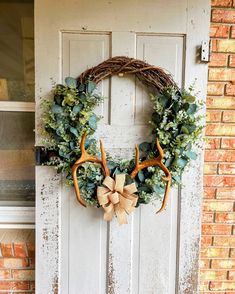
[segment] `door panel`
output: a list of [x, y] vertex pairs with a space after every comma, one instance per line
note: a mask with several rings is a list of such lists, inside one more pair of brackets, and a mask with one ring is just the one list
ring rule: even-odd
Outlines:
[[[67, 196], [68, 208], [62, 219], [62, 228], [67, 236], [67, 252], [62, 252], [67, 263], [63, 268], [68, 270], [68, 277], [69, 293], [76, 294], [76, 289], [80, 289], [81, 293], [92, 293], [96, 288], [98, 293], [105, 293], [105, 286], [106, 261], [108, 257], [108, 268], [112, 282], [108, 281], [109, 285], [115, 292], [120, 294], [129, 293], [130, 289], [135, 293], [171, 293], [175, 286], [177, 239], [177, 224], [178, 194], [176, 189], [171, 194], [171, 203], [165, 213], [156, 216], [155, 212], [160, 205], [160, 200], [153, 204], [136, 209], [134, 215], [129, 217], [129, 224], [121, 227], [114, 221], [108, 226], [102, 219], [102, 210], [84, 208], [79, 205], [73, 195], [73, 190], [68, 193], [65, 189], [63, 195]], [[115, 48], [111, 51], [112, 56], [125, 54], [139, 58], [163, 67], [174, 75], [176, 80], [181, 82], [183, 74], [184, 38], [176, 36], [138, 35], [133, 33], [125, 32], [112, 33], [108, 35], [73, 32], [63, 34], [62, 72], [64, 77], [69, 76], [77, 76], [87, 68], [95, 65], [109, 57], [109, 48]], [[112, 77], [111, 82], [105, 81], [100, 89], [105, 97], [103, 109], [111, 104], [109, 120], [104, 116], [97, 134], [97, 138], [107, 138], [106, 129], [109, 129], [109, 141], [115, 141], [110, 147], [109, 142], [105, 139], [105, 146], [111, 153], [119, 155], [121, 147], [123, 159], [133, 153], [137, 136], [141, 139], [149, 139], [147, 135], [139, 134], [140, 127], [146, 132], [151, 111], [151, 105], [148, 91], [133, 77]], [[123, 127], [119, 138], [117, 138], [119, 126]], [[106, 97], [109, 84], [111, 85], [110, 95]], [[126, 146], [120, 146], [119, 141], [125, 140]], [[140, 98], [142, 103], [136, 103]], [[149, 111], [145, 112], [147, 105]], [[93, 244], [97, 244], [95, 250]]]
[[[63, 294], [151, 294], [198, 293], [197, 277], [198, 265], [198, 243], [200, 223], [199, 217], [202, 180], [201, 173], [203, 160], [201, 156], [185, 175], [186, 184], [183, 189], [172, 189], [167, 210], [158, 216], [154, 213], [160, 205], [160, 201], [139, 208], [130, 216], [128, 225], [119, 226], [115, 219], [109, 224], [103, 221], [102, 209], [84, 208], [77, 203], [73, 189], [65, 186], [63, 179], [55, 175], [52, 169], [47, 167], [37, 167], [37, 278], [37, 294], [52, 294], [56, 292]], [[200, 77], [199, 89], [205, 98], [207, 66], [196, 62], [196, 50], [202, 40], [208, 37], [209, 21], [209, 0], [192, 1], [170, 0], [166, 3], [161, 0], [147, 0], [141, 6], [137, 0], [121, 1], [61, 0], [57, 1], [36, 0], [36, 69], [37, 129], [36, 142], [40, 145], [40, 118], [41, 114], [40, 101], [42, 97], [47, 97], [52, 86], [51, 80], [62, 84], [66, 76], [76, 77], [87, 68], [95, 65], [112, 56], [123, 55], [141, 59], [164, 68], [170, 72], [180, 86], [189, 85], [195, 78]], [[148, 91], [132, 76], [115, 76], [100, 83], [99, 90], [105, 98], [103, 103], [95, 110], [102, 118], [95, 136], [104, 140], [105, 150], [111, 152], [114, 157], [129, 158], [133, 156], [134, 144], [151, 139], [151, 130], [147, 127], [151, 110], [151, 104], [148, 97]], [[191, 211], [192, 219], [187, 211]]]

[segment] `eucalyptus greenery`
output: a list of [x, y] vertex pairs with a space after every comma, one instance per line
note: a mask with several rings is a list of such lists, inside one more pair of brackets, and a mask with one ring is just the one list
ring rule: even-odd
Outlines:
[[[97, 123], [100, 118], [94, 113], [94, 107], [103, 101], [103, 97], [98, 94], [96, 88], [96, 84], [90, 81], [80, 85], [76, 79], [69, 77], [65, 81], [65, 85], [58, 84], [54, 87], [51, 100], [44, 101], [43, 106], [44, 110], [43, 125], [44, 144], [46, 148], [53, 151], [51, 159], [45, 164], [55, 166], [58, 172], [65, 172], [68, 184], [73, 185], [71, 173], [71, 168], [76, 160], [80, 157], [80, 144], [82, 135], [86, 132], [87, 136], [85, 147], [90, 154], [95, 154], [99, 156], [99, 151], [96, 140], [92, 136], [97, 128]], [[157, 157], [156, 142], [157, 137], [165, 154], [164, 163], [168, 168], [172, 175], [172, 184], [180, 184], [182, 174], [189, 162], [197, 157], [195, 150], [199, 144], [203, 128], [199, 111], [202, 105], [193, 94], [193, 89], [179, 91], [181, 90], [171, 87], [164, 89], [159, 95], [150, 95], [153, 106], [153, 111], [150, 123], [152, 130], [152, 142], [144, 142], [140, 144], [141, 160]], [[165, 189], [165, 185], [162, 179], [163, 173], [158, 167], [149, 167], [144, 170], [140, 171], [136, 177], [135, 182], [137, 186], [139, 199], [138, 204], [144, 203], [145, 204], [162, 196]], [[102, 170], [99, 165], [91, 163], [85, 163], [78, 171], [77, 175], [81, 194], [85, 201], [92, 206], [99, 206], [96, 197], [96, 192], [97, 186], [101, 185], [103, 178]], [[126, 173], [127, 184], [132, 181], [129, 176], [135, 165], [135, 160], [114, 160], [108, 154], [108, 165], [112, 176], [119, 173]]]

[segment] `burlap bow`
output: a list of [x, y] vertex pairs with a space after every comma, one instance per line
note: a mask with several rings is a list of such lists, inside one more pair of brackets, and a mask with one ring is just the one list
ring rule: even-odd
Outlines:
[[104, 215], [104, 220], [108, 221], [112, 220], [114, 214], [116, 215], [119, 224], [127, 224], [127, 214], [130, 214], [134, 209], [137, 203], [138, 196], [134, 194], [137, 190], [135, 183], [128, 185], [124, 186], [125, 182], [125, 174], [120, 174], [115, 176], [115, 180], [109, 176], [106, 176], [103, 182], [103, 186], [99, 186], [97, 189], [97, 196], [99, 204], [102, 206], [105, 212]]

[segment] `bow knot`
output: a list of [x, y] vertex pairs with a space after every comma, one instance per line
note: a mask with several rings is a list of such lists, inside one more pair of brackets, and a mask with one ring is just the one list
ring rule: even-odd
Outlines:
[[99, 186], [97, 189], [97, 196], [99, 204], [102, 206], [105, 212], [104, 215], [104, 220], [108, 221], [112, 220], [114, 213], [117, 217], [119, 224], [127, 224], [127, 214], [130, 214], [134, 209], [137, 203], [138, 196], [134, 194], [137, 190], [135, 183], [124, 186], [125, 182], [125, 174], [119, 174], [115, 176], [115, 180], [109, 176], [106, 176], [103, 182], [103, 186]]

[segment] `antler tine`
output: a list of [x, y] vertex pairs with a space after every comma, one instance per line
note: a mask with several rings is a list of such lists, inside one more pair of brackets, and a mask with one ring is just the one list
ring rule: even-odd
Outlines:
[[135, 177], [139, 171], [145, 168], [152, 166], [158, 166], [162, 169], [166, 176], [161, 178], [168, 183], [166, 183], [166, 186], [165, 191], [161, 208], [156, 212], [158, 213], [165, 209], [169, 195], [170, 189], [171, 179], [171, 175], [169, 171], [165, 165], [163, 164], [162, 160], [164, 157], [164, 152], [160, 145], [160, 144], [157, 138], [156, 143], [157, 149], [159, 153], [158, 157], [153, 159], [149, 159], [144, 161], [140, 163], [139, 160], [139, 148], [137, 144], [135, 148], [136, 152], [135, 156], [136, 164], [135, 169], [133, 170], [131, 174], [131, 178], [135, 178]]
[[80, 143], [81, 154], [80, 158], [75, 162], [72, 168], [72, 175], [74, 183], [75, 191], [78, 202], [85, 207], [86, 207], [86, 205], [85, 201], [81, 198], [78, 181], [77, 178], [77, 170], [83, 163], [88, 162], [92, 162], [100, 164], [103, 171], [105, 175], [106, 176], [110, 175], [106, 159], [106, 157], [102, 141], [100, 141], [101, 157], [101, 159], [93, 155], [89, 155], [85, 149], [85, 145], [86, 133], [84, 133], [82, 137], [81, 144]]

